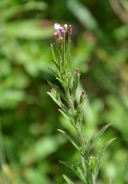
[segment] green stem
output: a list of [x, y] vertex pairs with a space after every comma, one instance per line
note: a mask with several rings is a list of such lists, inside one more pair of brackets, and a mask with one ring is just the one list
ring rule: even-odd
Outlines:
[[95, 184], [95, 181], [93, 173], [91, 175], [91, 184]]
[[84, 173], [84, 176], [86, 176], [86, 167], [85, 160], [83, 155], [81, 155], [81, 161]]
[[51, 44], [51, 48], [54, 61], [57, 63], [54, 51], [53, 46], [53, 44]]
[[[78, 121], [76, 125], [77, 132], [79, 139], [79, 141], [81, 145], [83, 153], [84, 153], [85, 149], [85, 143], [82, 133], [81, 129], [80, 124]], [[81, 153], [81, 160], [84, 173], [85, 176], [87, 176], [87, 162], [86, 164], [85, 159], [83, 155]]]
[[87, 163], [88, 161], [89, 163], [89, 156], [87, 151], [85, 152], [86, 149], [85, 144], [84, 137], [81, 129], [80, 122], [77, 122], [76, 127], [79, 139], [82, 149], [82, 150], [84, 154], [84, 157], [81, 153], [81, 161], [84, 173], [84, 174], [87, 178], [89, 180], [89, 184], [95, 184], [95, 181], [93, 173], [90, 173], [89, 171], [89, 167]]
[[74, 115], [74, 104], [72, 100], [71, 99], [69, 89], [70, 88], [66, 89], [65, 88], [65, 93], [67, 98], [67, 102], [70, 109], [72, 110], [72, 111]]
[[63, 38], [63, 65], [64, 67], [65, 59], [65, 35]]

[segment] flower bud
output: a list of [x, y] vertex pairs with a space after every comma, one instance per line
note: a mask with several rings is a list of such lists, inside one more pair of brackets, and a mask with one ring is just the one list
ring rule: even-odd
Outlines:
[[61, 32], [61, 35], [64, 39], [65, 35], [65, 30], [63, 29], [59, 31]]
[[64, 26], [65, 31], [67, 32], [68, 26], [66, 23]]
[[72, 34], [72, 25], [69, 25], [68, 28], [68, 35], [71, 36]]
[[84, 89], [83, 91], [82, 89], [82, 95], [86, 94], [85, 93]]
[[84, 96], [85, 92], [83, 89], [82, 92], [80, 96], [80, 102], [81, 104], [84, 100]]
[[90, 172], [93, 172], [96, 166], [98, 161], [97, 157], [93, 157], [91, 156], [89, 160], [89, 168]]
[[54, 34], [56, 41], [59, 42], [60, 40], [60, 32], [58, 31], [57, 30]]
[[79, 73], [79, 68], [77, 68], [76, 71], [76, 73], [80, 74]]

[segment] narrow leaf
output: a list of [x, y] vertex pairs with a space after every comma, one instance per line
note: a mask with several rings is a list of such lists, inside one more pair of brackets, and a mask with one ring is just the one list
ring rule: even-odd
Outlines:
[[71, 114], [69, 109], [68, 109], [63, 103], [61, 107], [62, 109], [67, 115], [69, 120], [70, 120], [71, 124], [75, 125], [75, 121], [73, 115]]
[[[78, 167], [74, 165], [71, 164], [71, 163], [63, 161], [59, 161], [60, 163], [66, 165], [67, 166], [75, 172], [80, 179], [81, 180], [85, 182], [83, 183], [87, 184], [87, 179], [84, 175], [84, 173], [83, 175], [81, 170], [80, 172], [80, 167], [78, 170]], [[81, 175], [82, 173], [82, 177]], [[83, 179], [84, 176], [84, 180]]]
[[69, 78], [68, 84], [69, 86], [72, 79], [73, 75], [74, 77], [74, 72]]
[[73, 184], [73, 182], [65, 175], [63, 175], [63, 177], [66, 181], [68, 184]]
[[69, 120], [69, 117], [60, 109], [58, 109], [67, 120]]
[[54, 97], [52, 93], [48, 92], [46, 93], [49, 94], [51, 97], [58, 105], [58, 106], [62, 107], [61, 106], [58, 100]]
[[60, 81], [60, 82], [64, 88], [67, 88], [67, 84], [65, 83], [66, 82], [58, 78], [55, 78]]
[[56, 63], [56, 58], [53, 46], [53, 44], [51, 44], [51, 48], [53, 57]]
[[84, 104], [85, 101], [81, 102], [83, 103], [80, 103], [76, 109], [77, 112], [79, 112], [82, 108]]
[[65, 94], [60, 90], [58, 86], [54, 84], [49, 81], [47, 81], [50, 86], [56, 90], [63, 99], [67, 102], [67, 100]]
[[51, 58], [52, 61], [55, 65], [59, 72], [60, 68], [59, 70], [59, 65], [53, 60]]
[[98, 161], [95, 168], [94, 174], [95, 180], [97, 178], [99, 171], [101, 160], [102, 157], [105, 151], [109, 144], [115, 140], [117, 138], [112, 138], [114, 139], [109, 140], [101, 149], [97, 154], [97, 157]]
[[77, 166], [77, 172], [80, 176], [81, 180], [86, 184], [87, 184], [87, 180], [82, 171], [79, 166], [78, 168]]
[[57, 86], [49, 81], [47, 81], [50, 86], [55, 89], [57, 88]]
[[48, 68], [53, 74], [57, 79], [59, 77], [53, 70], [48, 67]]
[[80, 153], [80, 148], [79, 147], [68, 134], [62, 130], [58, 129], [58, 131], [62, 133], [74, 146]]
[[95, 146], [93, 145], [96, 144], [103, 134], [106, 129], [112, 124], [110, 122], [109, 124], [103, 127], [96, 136], [93, 137], [93, 142], [92, 140], [91, 147]]

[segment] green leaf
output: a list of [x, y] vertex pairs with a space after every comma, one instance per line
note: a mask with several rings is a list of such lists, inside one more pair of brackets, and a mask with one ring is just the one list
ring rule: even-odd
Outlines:
[[74, 146], [80, 153], [80, 148], [73, 140], [67, 133], [62, 130], [58, 129], [58, 131], [62, 133]]
[[73, 182], [65, 175], [63, 175], [64, 179], [66, 180], [68, 184], [73, 184]]
[[82, 108], [84, 104], [85, 101], [81, 102], [83, 103], [80, 103], [76, 109], [77, 112], [79, 112]]
[[68, 43], [66, 53], [66, 58], [68, 65], [69, 68], [70, 66], [69, 67], [70, 64], [70, 56], [71, 58], [70, 52], [71, 40], [72, 39], [68, 38]]
[[51, 44], [51, 48], [53, 57], [56, 64], [56, 58], [53, 46], [53, 44]]
[[71, 114], [69, 109], [68, 109], [63, 103], [61, 107], [63, 111], [67, 114], [68, 118], [69, 121], [70, 119], [71, 124], [75, 125], [75, 121], [73, 115]]
[[60, 102], [54, 97], [52, 93], [48, 92], [46, 93], [49, 94], [53, 100], [57, 103], [59, 107], [61, 107]]
[[59, 87], [58, 86], [54, 84], [49, 81], [47, 81], [50, 86], [55, 89]]
[[75, 172], [80, 179], [81, 180], [85, 183], [83, 184], [88, 184], [87, 181], [87, 179], [84, 175], [79, 167], [72, 164], [68, 162], [62, 161], [58, 161], [62, 164], [63, 164], [67, 166]]
[[67, 102], [67, 100], [65, 94], [60, 90], [58, 86], [54, 84], [49, 81], [47, 81], [50, 86], [56, 90], [63, 99]]
[[89, 162], [89, 169], [91, 173], [93, 172], [95, 168], [98, 161], [96, 157], [92, 157], [91, 155]]
[[59, 72], [59, 70], [60, 70], [58, 65], [53, 59], [52, 61], [55, 65]]
[[67, 88], [67, 84], [65, 83], [66, 82], [58, 78], [55, 78], [60, 81], [60, 82], [64, 88]]
[[71, 81], [74, 75], [74, 74], [75, 73], [71, 74], [70, 78], [69, 76], [68, 85], [70, 86]]
[[115, 140], [117, 138], [112, 138], [114, 139], [109, 140], [101, 149], [97, 154], [97, 157], [98, 161], [95, 168], [94, 174], [95, 180], [97, 178], [99, 171], [101, 160], [102, 157], [105, 151], [109, 144]]
[[48, 68], [53, 74], [57, 79], [59, 77], [53, 70], [48, 67]]
[[69, 120], [69, 117], [60, 109], [58, 109], [67, 120]]
[[91, 145], [90, 147], [91, 149], [94, 145], [95, 144], [96, 144], [103, 134], [106, 129], [112, 124], [110, 122], [109, 124], [103, 127], [96, 136], [92, 137], [93, 139], [91, 144], [89, 145]]
[[76, 92], [77, 80], [75, 74], [73, 76], [73, 82], [71, 90], [71, 95], [74, 99], [75, 98]]
[[85, 184], [87, 183], [87, 181], [81, 169], [79, 168], [81, 167], [77, 167], [77, 172], [80, 176], [81, 180], [84, 181]]

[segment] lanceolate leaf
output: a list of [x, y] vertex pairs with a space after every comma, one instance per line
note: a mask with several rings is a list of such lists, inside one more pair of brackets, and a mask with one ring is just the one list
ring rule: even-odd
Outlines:
[[74, 73], [73, 78], [73, 82], [71, 92], [71, 96], [74, 97], [75, 97], [76, 88], [77, 84], [76, 75]]
[[78, 176], [84, 183], [84, 184], [88, 184], [87, 179], [84, 175], [79, 167], [71, 164], [71, 163], [63, 161], [59, 161], [60, 163], [66, 165], [67, 166], [75, 172]]
[[83, 101], [83, 102], [79, 104], [76, 110], [77, 111], [79, 112], [82, 108], [84, 104], [85, 101]]
[[[65, 113], [65, 115], [68, 116], [68, 119], [71, 123], [73, 125], [75, 125], [75, 120], [73, 116], [70, 112], [68, 108], [63, 104], [61, 104], [61, 108]], [[61, 113], [64, 115], [62, 112]], [[66, 117], [66, 118], [67, 118], [67, 117]]]
[[48, 92], [46, 93], [49, 94], [51, 97], [58, 105], [58, 106], [62, 107], [61, 106], [58, 100], [54, 97], [52, 93]]
[[80, 153], [80, 148], [79, 147], [68, 134], [62, 130], [58, 129], [58, 131], [62, 133], [74, 146]]
[[94, 144], [96, 144], [103, 134], [106, 129], [112, 124], [110, 122], [109, 124], [103, 127], [96, 136], [93, 137], [93, 140], [91, 144], [91, 146], [92, 148]]
[[49, 70], [53, 73], [56, 78], [60, 77], [53, 71], [53, 70], [48, 67]]
[[60, 90], [58, 86], [48, 81], [47, 81], [50, 86], [55, 89], [64, 100], [67, 101], [65, 94]]
[[63, 177], [66, 181], [68, 184], [73, 184], [73, 182], [65, 175], [63, 175]]
[[51, 44], [51, 48], [53, 57], [56, 62], [56, 57], [54, 51], [53, 44]]
[[101, 159], [104, 153], [104, 152], [110, 143], [116, 139], [117, 138], [112, 138], [114, 139], [109, 140], [101, 149], [97, 154], [97, 157], [98, 161], [96, 165], [94, 173], [95, 179], [96, 179], [99, 172], [100, 165]]
[[53, 59], [52, 61], [55, 65], [59, 72], [59, 66]]
[[69, 78], [68, 85], [70, 85], [72, 78], [74, 75], [75, 74], [71, 74], [71, 76]]
[[59, 87], [58, 86], [54, 84], [49, 81], [47, 81], [50, 86], [55, 89]]
[[84, 183], [85, 184], [89, 183], [87, 181], [87, 179], [84, 175], [81, 169], [79, 168], [81, 167], [77, 167], [77, 172], [80, 176], [81, 179]]
[[60, 82], [64, 88], [67, 88], [67, 84], [65, 83], [66, 82], [58, 78], [55, 78], [60, 81]]
[[60, 109], [58, 109], [67, 120], [70, 120], [68, 116]]

